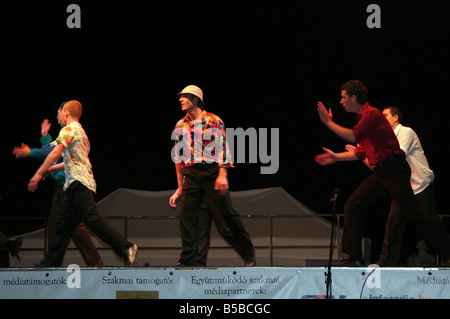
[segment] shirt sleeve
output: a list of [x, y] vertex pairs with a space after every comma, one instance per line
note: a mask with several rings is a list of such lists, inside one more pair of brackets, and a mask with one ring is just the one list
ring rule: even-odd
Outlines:
[[54, 145], [52, 144], [48, 144], [40, 148], [31, 148], [30, 151], [30, 158], [38, 160], [43, 161], [46, 159], [47, 155], [51, 153], [51, 152], [54, 148]]
[[363, 146], [359, 144], [355, 149], [355, 151], [354, 149], [355, 154], [359, 160], [364, 160], [366, 157], [365, 151]]
[[397, 137], [399, 142], [400, 148], [406, 153], [404, 154], [409, 154], [413, 148], [415, 143], [416, 137], [416, 135], [414, 131], [405, 127], [402, 127], [401, 133]]
[[[181, 168], [185, 168], [185, 162], [182, 160], [187, 157], [186, 152], [190, 153], [190, 145], [188, 148], [187, 142], [190, 137], [190, 134], [188, 134], [187, 130], [183, 129], [183, 120], [181, 120], [176, 124], [172, 134], [172, 140], [176, 141], [172, 151], [172, 160], [175, 164], [176, 167]], [[183, 155], [179, 154], [183, 151]]]
[[62, 128], [56, 141], [58, 144], [62, 144], [65, 148], [68, 148], [70, 146], [74, 139], [75, 138], [74, 131], [71, 126], [66, 126]]
[[41, 144], [41, 146], [44, 146], [52, 142], [52, 139], [50, 134], [46, 134], [45, 136], [41, 136], [40, 140]]
[[225, 126], [222, 120], [220, 120], [219, 123], [219, 128], [223, 137], [223, 143], [221, 153], [219, 154], [219, 158], [222, 159], [222, 162], [219, 162], [219, 167], [227, 168], [230, 167], [234, 167], [232, 160], [231, 152], [227, 141], [226, 131]]

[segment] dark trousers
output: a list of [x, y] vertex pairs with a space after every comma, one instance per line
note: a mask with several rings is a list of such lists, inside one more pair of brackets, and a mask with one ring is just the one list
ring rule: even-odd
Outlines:
[[408, 162], [402, 157], [396, 157], [395, 159], [376, 169], [374, 173], [363, 181], [352, 194], [345, 204], [344, 213], [345, 213], [342, 243], [342, 252], [349, 255], [351, 260], [362, 259], [362, 244], [363, 230], [365, 223], [365, 217], [370, 207], [387, 191], [391, 194], [398, 207], [400, 214], [418, 230], [438, 252], [447, 255], [450, 253], [450, 236], [445, 230], [443, 225], [437, 229], [435, 224], [423, 216], [419, 212], [418, 205], [410, 184], [410, 178], [411, 172]]
[[9, 237], [4, 234], [4, 233], [0, 231], [0, 249], [3, 249], [4, 245], [8, 242], [9, 238]]
[[[398, 265], [402, 263], [401, 259], [402, 255], [403, 239], [407, 223], [401, 212], [399, 205], [394, 201], [391, 202], [391, 208], [386, 226], [384, 239], [380, 258], [380, 262], [389, 265]], [[429, 238], [439, 247], [441, 239], [439, 234], [447, 232], [446, 231], [445, 227], [438, 215], [435, 199], [433, 183], [421, 192], [415, 195], [418, 207], [418, 212], [425, 221], [426, 219], [429, 229], [435, 229], [433, 233], [429, 235]], [[441, 247], [440, 250], [445, 252], [445, 247]], [[434, 239], [431, 239], [436, 236], [438, 236]]]
[[44, 262], [45, 266], [61, 266], [63, 259], [66, 247], [72, 237], [75, 229], [79, 223], [83, 220], [87, 227], [104, 242], [112, 247], [112, 248], [119, 257], [124, 258], [127, 249], [132, 246], [119, 232], [112, 227], [98, 214], [97, 207], [94, 197], [94, 193], [79, 182], [75, 180], [66, 191], [67, 197], [62, 210], [59, 215], [57, 224], [57, 228], [54, 240], [49, 252], [46, 257]]
[[0, 231], [0, 267], [9, 267], [10, 265], [9, 258], [9, 254], [8, 250], [3, 246], [8, 242], [9, 238], [9, 237], [4, 234], [4, 233]]
[[250, 236], [244, 227], [242, 220], [239, 215], [233, 208], [229, 192], [222, 196], [214, 188], [214, 184], [219, 172], [219, 167], [214, 164], [197, 164], [183, 169], [185, 179], [182, 191], [182, 199], [180, 207], [180, 227], [182, 243], [182, 251], [179, 262], [185, 265], [197, 266], [197, 259], [199, 251], [199, 229], [200, 211], [202, 203], [212, 210], [216, 210], [221, 216], [232, 235], [233, 246], [242, 257], [246, 261], [254, 260], [255, 256], [254, 249]]
[[[103, 266], [103, 261], [96, 248], [90, 236], [83, 223], [78, 223], [73, 233], [72, 239], [82, 256], [88, 266], [93, 267], [98, 267]], [[57, 228], [58, 217], [62, 209], [67, 198], [66, 192], [63, 190], [63, 186], [56, 186], [55, 190], [53, 194], [51, 209], [48, 222], [48, 247], [52, 247]]]
[[212, 221], [214, 221], [216, 228], [219, 233], [227, 242], [230, 246], [234, 248], [239, 255], [245, 260], [247, 257], [245, 256], [246, 252], [239, 244], [239, 242], [236, 242], [231, 231], [228, 227], [219, 211], [213, 208], [209, 208], [204, 204], [202, 204], [200, 213], [199, 230], [199, 249], [197, 259], [197, 266], [207, 266], [207, 257], [209, 252]]

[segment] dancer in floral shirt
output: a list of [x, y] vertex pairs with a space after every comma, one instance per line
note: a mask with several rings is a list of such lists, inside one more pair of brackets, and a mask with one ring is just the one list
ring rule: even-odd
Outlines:
[[[80, 102], [73, 100], [68, 102], [58, 110], [65, 126], [61, 130], [57, 140], [57, 144], [41, 166], [30, 180], [28, 186], [29, 191], [35, 192], [41, 179], [55, 171], [64, 169], [66, 178], [64, 188], [67, 194], [67, 199], [59, 216], [57, 229], [53, 245], [44, 260], [37, 264], [38, 267], [61, 266], [66, 247], [76, 226], [82, 220], [102, 240], [113, 248], [117, 255], [124, 259], [124, 266], [134, 266], [137, 250], [137, 245], [130, 243], [116, 230], [111, 226], [98, 214], [97, 205], [94, 198], [94, 194], [96, 190], [96, 184], [93, 176], [92, 167], [88, 157], [90, 146], [87, 135], [79, 122], [82, 112], [82, 106]], [[53, 164], [64, 154], [64, 162], [57, 165]]]

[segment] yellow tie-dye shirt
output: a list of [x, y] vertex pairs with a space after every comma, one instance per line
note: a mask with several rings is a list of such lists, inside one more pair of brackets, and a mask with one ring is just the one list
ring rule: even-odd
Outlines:
[[62, 128], [56, 141], [57, 143], [62, 144], [65, 148], [63, 155], [64, 161], [65, 180], [64, 189], [65, 190], [69, 187], [72, 182], [77, 181], [81, 182], [86, 187], [96, 193], [96, 183], [93, 176], [92, 167], [88, 155], [90, 151], [90, 145], [89, 140], [85, 132], [80, 123], [76, 122], [73, 122]]

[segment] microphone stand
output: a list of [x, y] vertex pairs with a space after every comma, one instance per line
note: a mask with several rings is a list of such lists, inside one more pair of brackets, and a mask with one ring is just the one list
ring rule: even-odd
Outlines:
[[326, 299], [331, 299], [332, 297], [332, 276], [331, 272], [332, 258], [334, 247], [335, 232], [336, 216], [336, 202], [340, 191], [337, 187], [334, 192], [333, 196], [330, 200], [332, 203], [332, 212], [331, 229], [330, 244], [329, 257], [327, 270], [326, 277]]

